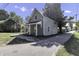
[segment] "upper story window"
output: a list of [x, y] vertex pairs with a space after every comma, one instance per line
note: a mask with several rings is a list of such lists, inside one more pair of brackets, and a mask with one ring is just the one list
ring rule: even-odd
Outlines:
[[37, 16], [35, 16], [35, 19], [37, 19]]

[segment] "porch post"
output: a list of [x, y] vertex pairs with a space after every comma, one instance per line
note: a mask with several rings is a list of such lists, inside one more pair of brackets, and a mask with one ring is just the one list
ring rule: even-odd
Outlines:
[[36, 37], [38, 35], [38, 31], [37, 26], [39, 24], [36, 24]]
[[29, 35], [31, 34], [31, 30], [30, 32], [31, 28], [29, 23]]

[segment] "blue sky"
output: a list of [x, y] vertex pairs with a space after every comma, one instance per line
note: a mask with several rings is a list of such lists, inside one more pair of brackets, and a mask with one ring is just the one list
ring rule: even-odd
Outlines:
[[[16, 14], [24, 18], [26, 17], [32, 13], [32, 11], [34, 8], [37, 8], [38, 10], [41, 11], [43, 7], [44, 8], [44, 5], [45, 5], [44, 3], [14, 3], [14, 4], [12, 3], [11, 4], [2, 4], [2, 3], [0, 3], [0, 9], [4, 9], [7, 10], [8, 12], [11, 12], [12, 11], [15, 12]], [[61, 9], [64, 10], [64, 15], [66, 15], [66, 16], [74, 16], [76, 13], [79, 14], [78, 8], [79, 9], [79, 4], [75, 4], [75, 3], [63, 3], [61, 5]], [[78, 19], [79, 19], [79, 16]], [[77, 9], [77, 10], [76, 10]], [[76, 11], [77, 11], [77, 12]]]

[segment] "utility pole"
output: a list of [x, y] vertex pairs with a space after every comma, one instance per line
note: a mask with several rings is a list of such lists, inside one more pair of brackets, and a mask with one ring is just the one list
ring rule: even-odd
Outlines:
[[[76, 6], [75, 10], [76, 14], [75, 13], [76, 24], [77, 22], [78, 13], [78, 9], [77, 5], [78, 7], [77, 3], [76, 5], [75, 8]], [[77, 28], [76, 26], [76, 30], [77, 32]]]

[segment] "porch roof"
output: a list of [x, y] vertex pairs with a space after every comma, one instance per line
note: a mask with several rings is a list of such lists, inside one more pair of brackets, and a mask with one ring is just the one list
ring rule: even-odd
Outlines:
[[32, 24], [41, 24], [41, 21], [37, 22], [33, 22], [27, 23], [27, 25]]

